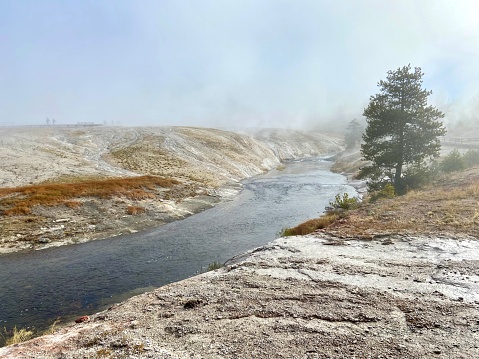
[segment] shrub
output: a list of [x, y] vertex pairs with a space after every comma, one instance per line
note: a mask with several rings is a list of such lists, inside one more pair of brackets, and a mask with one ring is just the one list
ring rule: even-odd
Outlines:
[[207, 268], [207, 271], [212, 271], [223, 267], [224, 266], [220, 263], [215, 261], [215, 262], [210, 263]]
[[463, 158], [466, 166], [469, 167], [479, 165], [479, 151], [470, 149], [463, 155]]
[[334, 209], [338, 209], [349, 210], [353, 208], [359, 203], [359, 199], [356, 197], [352, 197], [350, 198], [348, 193], [343, 193], [343, 195], [338, 194], [335, 196], [335, 200], [329, 203], [330, 207]]
[[370, 198], [371, 202], [374, 202], [380, 199], [387, 199], [394, 198], [396, 195], [394, 187], [391, 183], [388, 183], [384, 185], [384, 187], [380, 190], [372, 193]]
[[466, 168], [466, 164], [464, 159], [461, 155], [459, 151], [456, 149], [454, 149], [445, 157], [441, 163], [441, 167], [442, 171], [446, 172], [446, 173], [458, 171], [462, 170]]
[[419, 164], [410, 167], [405, 171], [403, 180], [406, 192], [409, 189], [415, 189], [420, 188], [432, 182], [438, 174], [437, 164], [434, 161], [429, 167], [425, 164]]

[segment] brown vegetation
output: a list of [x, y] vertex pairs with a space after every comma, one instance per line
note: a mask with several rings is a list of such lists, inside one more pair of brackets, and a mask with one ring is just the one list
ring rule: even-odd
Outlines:
[[165, 188], [180, 183], [175, 179], [152, 176], [139, 176], [130, 178], [114, 178], [99, 180], [91, 180], [73, 183], [52, 183], [19, 187], [15, 188], [0, 188], [0, 208], [3, 209], [3, 215], [9, 216], [26, 215], [30, 213], [33, 207], [38, 206], [56, 206], [65, 205], [71, 208], [76, 208], [82, 204], [76, 200], [80, 198], [94, 197], [103, 199], [117, 197], [125, 197], [133, 200], [137, 200], [156, 197], [153, 193], [149, 192], [160, 187]]
[[305, 235], [313, 232], [319, 229], [323, 229], [330, 225], [338, 219], [339, 215], [335, 213], [328, 213], [318, 218], [309, 220], [293, 228], [288, 228], [283, 231], [283, 236]]
[[8, 347], [8, 345], [18, 344], [26, 341], [30, 339], [34, 336], [34, 332], [30, 330], [23, 328], [17, 329], [16, 325], [11, 332], [12, 333], [7, 333], [5, 328], [4, 330], [6, 334], [7, 338], [6, 337], [5, 343]]
[[479, 168], [476, 167], [463, 172], [445, 176], [439, 179], [433, 184], [423, 189], [412, 191], [403, 196], [399, 196], [391, 199], [385, 199], [372, 203], [364, 203], [358, 209], [347, 212], [344, 218], [337, 221], [324, 231], [328, 233], [344, 237], [372, 238], [376, 235], [402, 233], [444, 234], [442, 233], [469, 235], [475, 237], [479, 236]]
[[440, 178], [433, 184], [423, 189], [411, 191], [405, 195], [392, 198], [385, 198], [369, 203], [368, 198], [357, 208], [339, 213], [332, 211], [328, 212], [319, 218], [309, 220], [293, 228], [283, 230], [282, 236], [305, 235], [318, 230], [328, 234], [344, 238], [352, 238], [371, 239], [378, 235], [401, 234], [446, 234], [464, 235], [479, 237], [479, 166], [462, 172], [446, 175]]
[[127, 209], [127, 214], [132, 215], [136, 215], [147, 212], [146, 211], [146, 209], [144, 207], [138, 206], [128, 206]]

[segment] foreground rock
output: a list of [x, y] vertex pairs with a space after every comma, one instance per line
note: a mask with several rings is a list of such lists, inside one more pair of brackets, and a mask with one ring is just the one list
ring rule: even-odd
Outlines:
[[479, 358], [479, 245], [477, 241], [440, 238], [397, 236], [372, 241], [342, 240], [318, 234], [314, 236], [282, 238], [233, 260], [225, 267], [215, 272], [209, 272], [138, 296], [91, 317], [89, 321], [68, 326], [54, 334], [35, 339], [21, 345], [0, 349], [0, 357], [7, 358], [92, 358], [98, 357], [127, 358], [390, 358]]

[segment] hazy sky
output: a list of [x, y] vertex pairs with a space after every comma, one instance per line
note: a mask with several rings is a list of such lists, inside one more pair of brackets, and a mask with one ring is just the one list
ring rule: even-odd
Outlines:
[[86, 121], [145, 125], [258, 126], [297, 127], [329, 120], [349, 120], [360, 116], [370, 96], [377, 93], [377, 82], [386, 77], [386, 72], [408, 64], [421, 67], [425, 73], [424, 86], [435, 93], [430, 100], [447, 114], [447, 119], [479, 119], [479, 0], [217, 0], [93, 1], [0, 0], [0, 124], [44, 124], [47, 117], [55, 119], [58, 124]]

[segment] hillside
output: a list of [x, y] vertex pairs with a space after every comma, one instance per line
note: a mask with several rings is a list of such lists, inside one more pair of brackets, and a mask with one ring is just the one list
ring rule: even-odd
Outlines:
[[[263, 173], [277, 167], [285, 159], [331, 154], [340, 150], [339, 140], [323, 135], [276, 129], [252, 131], [250, 135], [212, 129], [180, 127], [46, 127], [0, 127], [0, 149], [2, 164], [0, 173], [0, 253], [30, 248], [44, 248], [48, 246], [80, 242], [134, 232], [185, 217], [231, 197], [241, 189], [239, 180]], [[169, 185], [160, 185], [144, 175], [160, 176]]]

